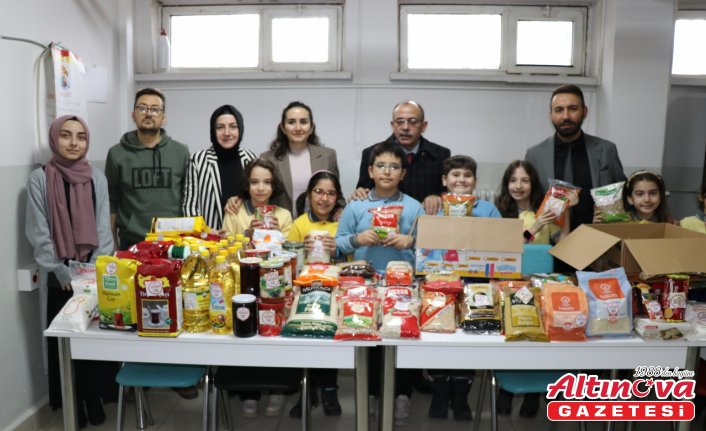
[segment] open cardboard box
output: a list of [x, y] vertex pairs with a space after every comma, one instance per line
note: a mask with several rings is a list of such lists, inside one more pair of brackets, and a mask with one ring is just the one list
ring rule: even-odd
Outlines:
[[706, 273], [706, 234], [690, 231], [674, 225], [663, 223], [620, 223], [616, 224], [595, 224], [581, 225], [548, 252], [554, 256], [579, 270], [589, 267], [597, 272], [617, 267], [623, 267], [628, 275], [638, 275], [645, 280], [661, 275], [675, 273]]
[[451, 270], [464, 277], [521, 278], [523, 243], [523, 225], [521, 220], [515, 219], [437, 216], [423, 215], [417, 219], [417, 231], [415, 265], [415, 272], [420, 275], [439, 270]]

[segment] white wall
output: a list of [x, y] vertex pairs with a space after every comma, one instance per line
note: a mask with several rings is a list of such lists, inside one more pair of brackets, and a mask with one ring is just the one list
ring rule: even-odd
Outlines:
[[[197, 81], [184, 84], [158, 80], [137, 82], [134, 86], [157, 85], [167, 93], [168, 133], [188, 144], [193, 151], [205, 148], [208, 144], [208, 120], [214, 108], [228, 102], [243, 110], [246, 126], [244, 145], [260, 153], [273, 137], [281, 110], [289, 101], [299, 99], [312, 106], [322, 142], [338, 150], [345, 192], [350, 192], [355, 183], [361, 148], [388, 137], [392, 105], [403, 99], [414, 99], [425, 105], [429, 126], [426, 136], [458, 153], [470, 154], [479, 161], [479, 188], [494, 188], [509, 160], [522, 157], [527, 148], [552, 133], [548, 117], [548, 99], [554, 85], [409, 81], [391, 80], [389, 75], [397, 70], [397, 0], [363, 0], [346, 2], [344, 22], [344, 69], [352, 72], [353, 80], [229, 81]], [[584, 130], [617, 142], [627, 173], [639, 168], [669, 169], [680, 179], [688, 171], [690, 180], [676, 188], [693, 188], [702, 166], [706, 139], [706, 90], [702, 87], [675, 87], [670, 94], [669, 77], [673, 0], [622, 0], [606, 2], [599, 18], [607, 23], [599, 39], [603, 52], [599, 87], [584, 87], [590, 111]], [[0, 430], [15, 424], [44, 401], [47, 383], [41, 365], [41, 341], [36, 293], [19, 293], [14, 287], [17, 283], [15, 270], [33, 259], [24, 235], [25, 181], [32, 168], [33, 108], [32, 66], [40, 51], [34, 46], [0, 40], [2, 96], [0, 103], [0, 181], [4, 205], [0, 208], [1, 234], [12, 245], [0, 248], [0, 282], [7, 291], [0, 305], [0, 364]], [[133, 93], [132, 1], [106, 2], [91, 0], [25, 0], [0, 13], [0, 34], [34, 39], [43, 42], [60, 41], [80, 54], [89, 63], [105, 66], [110, 74], [107, 104], [89, 104], [89, 124], [92, 134], [90, 158], [101, 167], [108, 148], [133, 124], [129, 118]], [[147, 43], [143, 37], [136, 37], [139, 44]]]
[[[0, 102], [0, 181], [3, 204], [0, 208], [0, 234], [6, 245], [0, 248], [0, 283], [4, 291], [0, 305], [0, 364], [0, 429], [17, 426], [25, 418], [46, 402], [47, 391], [42, 359], [41, 342], [42, 336], [39, 320], [38, 292], [18, 292], [16, 269], [32, 261], [32, 252], [24, 236], [26, 196], [25, 185], [30, 172], [35, 167], [32, 162], [34, 135], [34, 101], [33, 66], [42, 49], [33, 45], [0, 39], [0, 56], [3, 60], [0, 70], [0, 80], [3, 84]], [[127, 81], [119, 59], [121, 25], [120, 15], [129, 16], [130, 8], [129, 2], [108, 2], [65, 0], [27, 0], [20, 2], [4, 2], [0, 20], [0, 34], [30, 39], [46, 44], [52, 41], [59, 41], [82, 56], [87, 63], [107, 67], [110, 85], [107, 104], [88, 104], [88, 122], [91, 133], [91, 148], [89, 156], [101, 166], [108, 147], [118, 139], [122, 129], [127, 126], [127, 114], [121, 115], [119, 107], [124, 96], [119, 93]], [[122, 73], [123, 84], [119, 84]]]

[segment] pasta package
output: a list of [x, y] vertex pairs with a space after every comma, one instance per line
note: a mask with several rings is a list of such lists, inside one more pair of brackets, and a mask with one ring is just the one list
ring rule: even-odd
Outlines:
[[625, 181], [619, 182], [591, 189], [590, 192], [596, 207], [601, 211], [601, 221], [604, 223], [609, 223], [626, 222], [630, 220], [630, 215], [624, 210], [622, 196]]
[[99, 328], [104, 329], [111, 329], [127, 331], [135, 331], [137, 327], [137, 311], [135, 305], [135, 276], [139, 262], [131, 259], [122, 259], [110, 256], [98, 256], [96, 263], [96, 270], [99, 314]]
[[420, 329], [425, 332], [433, 332], [452, 333], [456, 331], [455, 303], [457, 295], [454, 293], [448, 293], [441, 291], [430, 291], [424, 290], [421, 296]]
[[338, 326], [334, 338], [336, 340], [358, 340], [379, 341], [381, 338], [378, 328], [379, 316], [379, 299], [375, 297], [365, 297], [343, 296], [338, 304], [339, 309]]
[[442, 193], [441, 196], [442, 201], [443, 215], [448, 216], [466, 216], [470, 217], [472, 214], [473, 207], [476, 201], [476, 196], [470, 194], [448, 193]]
[[305, 286], [310, 285], [314, 282], [319, 282], [326, 286], [333, 287], [338, 285], [338, 278], [341, 271], [339, 267], [334, 265], [318, 264], [312, 264], [310, 265], [304, 265], [298, 277], [292, 282], [297, 286]]
[[318, 282], [308, 286], [302, 286], [299, 293], [295, 294], [293, 305], [290, 315], [282, 331], [282, 336], [295, 337], [326, 338], [333, 338], [337, 328], [337, 303], [331, 287], [323, 286]]
[[406, 261], [389, 261], [386, 267], [386, 285], [400, 285], [407, 286], [412, 285], [413, 279], [413, 269], [411, 264]]
[[555, 224], [563, 228], [566, 217], [567, 210], [573, 200], [578, 198], [578, 194], [581, 189], [574, 185], [567, 182], [555, 179], [549, 179], [549, 187], [541, 204], [536, 213], [538, 219], [548, 208], [556, 217]]
[[462, 297], [460, 304], [460, 326], [465, 332], [477, 334], [500, 334], [502, 317], [501, 313], [500, 304], [496, 293], [496, 289], [489, 283], [473, 283], [464, 286]]
[[615, 268], [610, 270], [598, 273], [594, 272], [577, 271], [579, 286], [585, 291], [589, 304], [589, 317], [585, 335], [591, 336], [614, 335], [612, 336], [630, 335], [632, 331], [632, 321], [631, 286], [623, 268]]
[[541, 292], [538, 288], [525, 286], [516, 288], [506, 283], [503, 288], [504, 300], [504, 314], [505, 336], [506, 341], [517, 341], [521, 340], [538, 341], [549, 341], [543, 323], [541, 311]]
[[544, 287], [542, 294], [542, 308], [545, 326], [550, 341], [587, 341], [585, 330], [588, 318], [588, 304], [586, 296], [583, 290], [577, 286], [566, 284], [551, 284]]
[[384, 207], [380, 207], [369, 209], [372, 215], [371, 222], [371, 229], [377, 234], [380, 239], [384, 240], [391, 234], [397, 234], [400, 230], [399, 222], [403, 210], [403, 206], [386, 206]]

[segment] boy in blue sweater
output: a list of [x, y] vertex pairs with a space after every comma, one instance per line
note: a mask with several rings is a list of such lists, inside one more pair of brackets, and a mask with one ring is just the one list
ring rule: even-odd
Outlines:
[[[402, 147], [393, 143], [384, 142], [375, 146], [370, 154], [368, 172], [375, 185], [366, 199], [353, 201], [346, 206], [340, 219], [335, 241], [338, 250], [347, 255], [353, 254], [354, 259], [370, 261], [376, 271], [385, 271], [388, 262], [394, 260], [405, 260], [414, 266], [414, 237], [411, 232], [416, 218], [425, 213], [419, 202], [400, 191], [398, 187], [406, 172], [406, 161]], [[372, 208], [402, 206], [402, 211], [398, 220], [399, 232], [392, 232], [383, 240], [372, 228]]]

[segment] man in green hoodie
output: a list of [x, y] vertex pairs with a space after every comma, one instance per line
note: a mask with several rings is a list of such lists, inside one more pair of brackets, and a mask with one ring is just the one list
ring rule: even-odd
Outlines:
[[106, 161], [105, 172], [108, 182], [110, 200], [111, 220], [115, 244], [122, 250], [144, 239], [145, 235], [149, 231], [152, 218], [158, 216], [181, 216], [181, 200], [186, 168], [189, 158], [188, 147], [172, 139], [161, 126], [166, 119], [165, 110], [165, 98], [162, 92], [153, 88], [144, 88], [136, 93], [132, 117], [138, 129], [123, 134], [119, 143], [110, 148]]

